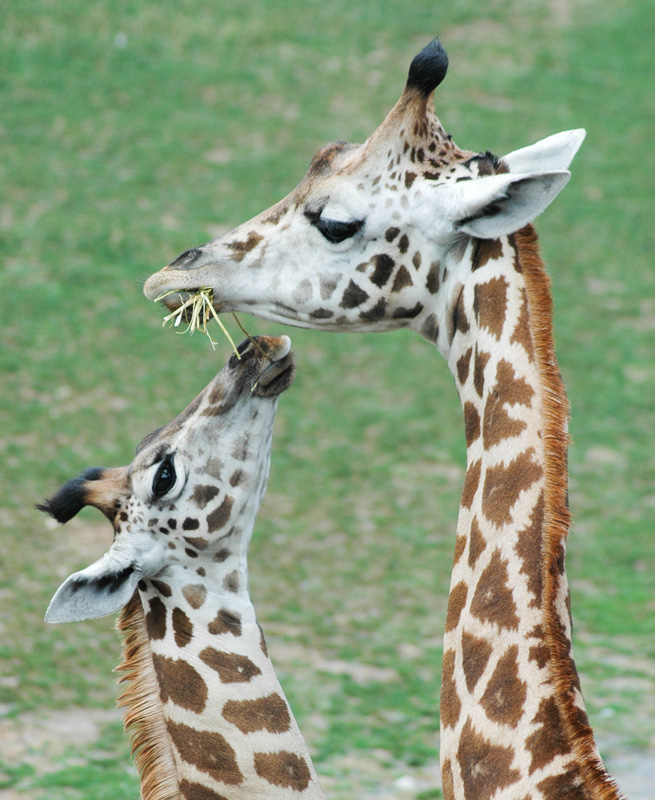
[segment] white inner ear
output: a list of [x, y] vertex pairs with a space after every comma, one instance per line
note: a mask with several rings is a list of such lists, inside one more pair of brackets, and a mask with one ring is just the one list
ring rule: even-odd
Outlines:
[[48, 623], [70, 622], [96, 618], [116, 613], [129, 601], [140, 579], [156, 576], [165, 567], [165, 554], [163, 546], [159, 540], [148, 533], [141, 532], [119, 537], [107, 553], [88, 567], [70, 576], [59, 588], [50, 602], [45, 618]]
[[583, 129], [575, 129], [554, 134], [533, 144], [507, 154], [503, 159], [512, 173], [522, 173], [547, 172], [566, 170], [569, 166], [585, 138], [587, 132]]
[[441, 211], [452, 223], [453, 229], [475, 237], [489, 239], [513, 233], [534, 220], [558, 194], [571, 177], [568, 170], [524, 175], [500, 174], [438, 187], [438, 203], [441, 207]]

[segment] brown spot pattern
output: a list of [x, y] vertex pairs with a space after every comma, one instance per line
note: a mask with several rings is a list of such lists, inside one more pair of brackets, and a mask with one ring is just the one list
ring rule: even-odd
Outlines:
[[463, 668], [467, 688], [470, 693], [473, 692], [477, 683], [485, 669], [492, 651], [491, 645], [483, 639], [474, 636], [464, 631], [462, 638], [462, 646]]
[[220, 680], [224, 683], [241, 683], [248, 682], [254, 677], [261, 674], [261, 670], [247, 657], [242, 655], [222, 652], [210, 647], [204, 649], [199, 656], [202, 661], [219, 674]]
[[513, 750], [508, 747], [494, 745], [475, 731], [470, 721], [467, 720], [462, 730], [457, 755], [464, 787], [465, 800], [490, 800], [498, 790], [508, 787], [520, 779], [520, 772], [511, 768], [513, 757]]
[[327, 279], [323, 277], [320, 277], [320, 291], [321, 299], [324, 300], [330, 299], [330, 298], [336, 289], [337, 285], [336, 281], [332, 279]]
[[474, 386], [479, 396], [482, 397], [484, 388], [484, 370], [490, 358], [490, 354], [478, 351], [477, 346], [474, 361]]
[[183, 779], [180, 784], [180, 792], [184, 800], [227, 800], [227, 798], [200, 784], [192, 782]]
[[507, 293], [508, 283], [504, 277], [492, 279], [486, 283], [476, 285], [474, 291], [474, 310], [480, 326], [489, 330], [496, 338], [500, 339], [506, 317], [507, 305]]
[[174, 608], [172, 615], [172, 620], [175, 642], [178, 647], [184, 647], [191, 641], [193, 634], [193, 624], [189, 618], [183, 610], [179, 608]]
[[394, 261], [388, 254], [378, 254], [371, 259], [375, 269], [370, 277], [371, 282], [381, 288], [388, 282], [395, 265]]
[[234, 487], [240, 484], [243, 480], [246, 473], [241, 469], [237, 469], [232, 475], [230, 479], [230, 486]]
[[204, 550], [208, 546], [208, 542], [205, 538], [201, 537], [189, 537], [185, 536], [184, 539], [188, 544], [195, 548], [199, 550]]
[[212, 533], [224, 527], [230, 516], [234, 500], [232, 496], [226, 495], [220, 505], [207, 516], [207, 521], [208, 531]]
[[500, 724], [515, 726], [521, 718], [527, 693], [526, 684], [519, 676], [518, 669], [518, 646], [513, 644], [499, 660], [490, 679], [485, 692], [481, 700], [481, 704], [489, 719]]
[[443, 656], [442, 677], [440, 711], [440, 716], [442, 724], [446, 727], [454, 727], [458, 721], [461, 711], [461, 702], [458, 695], [454, 678], [455, 655], [454, 651], [446, 651]]
[[215, 732], [194, 729], [183, 724], [173, 722], [169, 720], [167, 726], [172, 741], [182, 759], [210, 777], [214, 780], [229, 785], [237, 785], [241, 783], [244, 777], [238, 766], [235, 751], [223, 736]]
[[226, 243], [226, 246], [234, 252], [233, 260], [237, 262], [241, 262], [247, 253], [256, 247], [262, 240], [263, 236], [251, 230], [246, 240], [230, 242]]
[[453, 630], [457, 625], [466, 602], [468, 591], [466, 584], [461, 582], [451, 589], [449, 596], [445, 627], [446, 632]]
[[472, 348], [469, 348], [466, 352], [457, 362], [457, 375], [460, 385], [464, 385], [468, 378], [469, 371], [472, 352]]
[[309, 784], [311, 776], [309, 768], [304, 759], [293, 753], [285, 751], [274, 753], [254, 753], [254, 760], [255, 771], [263, 779], [274, 785], [290, 788], [296, 791], [304, 791]]
[[346, 309], [356, 308], [365, 302], [369, 297], [368, 293], [362, 289], [356, 284], [351, 279], [344, 293], [340, 303], [340, 307]]
[[405, 174], [405, 186], [408, 190], [412, 185], [417, 176], [417, 174], [408, 170]]
[[468, 467], [465, 478], [464, 483], [461, 500], [461, 504], [466, 508], [470, 508], [479, 484], [481, 472], [481, 460], [477, 460]]
[[458, 535], [456, 538], [454, 553], [454, 564], [457, 564], [464, 552], [466, 545], [467, 537], [463, 535]]
[[535, 393], [532, 387], [522, 378], [517, 378], [513, 366], [502, 358], [498, 363], [496, 371], [496, 389], [505, 401], [512, 405], [521, 404], [519, 405], [530, 406], [533, 397]]
[[223, 563], [231, 555], [231, 551], [227, 547], [222, 547], [215, 553], [212, 559], [215, 563]]
[[544, 642], [529, 648], [529, 660], [534, 661], [538, 667], [543, 669], [548, 663], [550, 658], [550, 652], [548, 646]]
[[510, 417], [504, 407], [505, 403], [504, 395], [495, 389], [489, 394], [485, 406], [483, 424], [483, 438], [485, 450], [505, 440], [520, 435], [526, 428], [526, 423]]
[[527, 527], [519, 531], [516, 546], [516, 552], [522, 563], [520, 572], [527, 577], [528, 589], [534, 596], [530, 603], [531, 607], [541, 607], [543, 587], [542, 564], [543, 559], [542, 546], [542, 539], [544, 527], [544, 494], [542, 491], [532, 511], [530, 522]]
[[420, 331], [423, 336], [430, 341], [436, 341], [439, 334], [439, 328], [437, 314], [430, 314], [425, 318]]
[[410, 273], [404, 265], [401, 265], [396, 274], [392, 287], [392, 292], [397, 292], [408, 286], [412, 286], [413, 282]]
[[508, 586], [508, 576], [507, 565], [497, 549], [492, 556], [490, 562], [483, 572], [477, 585], [475, 594], [471, 603], [471, 613], [482, 621], [494, 623], [500, 627], [512, 630], [517, 630], [519, 619], [511, 590]]
[[149, 605], [149, 610], [146, 616], [146, 624], [149, 638], [159, 640], [164, 638], [166, 634], [166, 608], [162, 601], [158, 597], [150, 598]]
[[217, 614], [214, 620], [208, 625], [208, 629], [211, 634], [216, 635], [224, 633], [229, 633], [238, 637], [242, 635], [241, 616], [226, 609], [220, 609]]
[[529, 324], [529, 319], [527, 298], [525, 288], [522, 291], [522, 300], [521, 309], [519, 313], [519, 318], [510, 340], [511, 343], [518, 343], [523, 347], [528, 356], [529, 361], [534, 361], [534, 346], [531, 332]]
[[479, 438], [480, 434], [480, 417], [476, 407], [468, 400], [464, 405], [465, 432], [466, 446], [469, 447], [473, 442]]
[[486, 548], [486, 541], [480, 529], [477, 517], [474, 517], [471, 524], [469, 552], [468, 559], [468, 564], [473, 569], [480, 555]]
[[233, 570], [227, 574], [223, 580], [223, 588], [227, 591], [233, 593], [237, 593], [240, 588], [240, 578], [238, 570]]
[[158, 680], [162, 702], [166, 702], [170, 699], [174, 704], [198, 714], [202, 712], [205, 707], [207, 699], [207, 687], [202, 677], [192, 666], [184, 661], [153, 654], [152, 659]]
[[433, 261], [430, 266], [426, 280], [426, 287], [431, 294], [436, 294], [440, 287], [440, 273], [441, 265], [439, 261]]
[[454, 330], [464, 334], [469, 331], [470, 327], [465, 308], [464, 301], [464, 293], [462, 289], [460, 293], [454, 312]]
[[367, 311], [359, 313], [360, 319], [368, 321], [376, 321], [383, 318], [385, 315], [387, 303], [386, 298], [381, 297], [373, 307]]
[[562, 800], [589, 800], [589, 794], [583, 783], [583, 779], [577, 767], [575, 767], [570, 770], [560, 775], [547, 778], [540, 782], [537, 787], [542, 793], [544, 797], [555, 797]]
[[502, 256], [502, 243], [500, 239], [476, 239], [472, 259], [472, 272], [484, 266], [491, 260], [496, 260]]
[[172, 590], [170, 586], [166, 583], [162, 581], [158, 580], [151, 580], [150, 582], [153, 587], [163, 596], [169, 598], [172, 596]]
[[219, 493], [219, 489], [215, 486], [209, 485], [197, 485], [194, 490], [193, 494], [191, 498], [191, 502], [196, 503], [200, 509], [204, 509], [209, 502]]
[[207, 594], [206, 588], [200, 584], [190, 584], [182, 588], [182, 593], [185, 598], [191, 607], [196, 610], [200, 608], [204, 604]]
[[572, 750], [565, 738], [561, 717], [554, 697], [541, 699], [538, 711], [531, 723], [541, 726], [526, 739], [526, 749], [530, 754], [531, 758], [530, 769], [530, 774], [550, 763], [556, 756], [568, 754]]
[[280, 733], [289, 730], [291, 722], [286, 702], [279, 694], [273, 693], [265, 697], [253, 700], [229, 701], [224, 705], [222, 714], [225, 719], [236, 726], [244, 733], [249, 733], [261, 730], [265, 730], [271, 733]]
[[455, 800], [454, 785], [452, 770], [452, 765], [450, 759], [446, 759], [442, 766], [442, 791], [444, 800]]
[[487, 519], [496, 524], [501, 525], [510, 522], [512, 518], [511, 511], [522, 492], [530, 488], [534, 482], [543, 477], [543, 471], [540, 465], [533, 461], [534, 449], [530, 448], [518, 456], [507, 465], [501, 464], [489, 467], [486, 473], [483, 490], [482, 503], [482, 509]]
[[249, 434], [245, 433], [240, 436], [235, 444], [231, 454], [234, 459], [238, 461], [245, 461], [248, 456]]

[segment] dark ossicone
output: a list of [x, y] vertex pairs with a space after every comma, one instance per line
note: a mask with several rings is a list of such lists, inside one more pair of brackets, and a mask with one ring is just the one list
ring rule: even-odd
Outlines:
[[36, 506], [37, 509], [49, 514], [59, 523], [65, 523], [74, 517], [86, 504], [86, 483], [100, 479], [106, 469], [96, 466], [85, 471], [75, 478], [70, 480], [59, 489], [53, 497]]
[[418, 89], [424, 96], [428, 96], [442, 82], [446, 75], [448, 66], [448, 57], [439, 40], [435, 38], [413, 59], [409, 71], [406, 87]]

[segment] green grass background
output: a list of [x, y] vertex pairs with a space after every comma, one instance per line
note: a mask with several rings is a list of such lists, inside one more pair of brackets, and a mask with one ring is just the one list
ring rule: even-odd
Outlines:
[[[0, 788], [8, 797], [113, 799], [137, 794], [119, 722], [109, 718], [87, 742], [46, 744], [38, 737], [16, 756], [16, 731], [45, 729], [71, 710], [81, 718], [111, 706], [116, 692], [110, 672], [120, 654], [111, 619], [65, 627], [45, 627], [43, 610], [62, 578], [104, 553], [112, 532], [91, 509], [64, 528], [53, 528], [32, 506], [86, 466], [127, 464], [141, 436], [176, 414], [212, 377], [229, 353], [225, 345], [214, 354], [204, 337], [182, 337], [161, 328], [162, 312], [141, 295], [142, 280], [185, 249], [211, 239], [278, 200], [298, 182], [316, 148], [336, 138], [363, 141], [400, 95], [411, 57], [438, 33], [450, 53], [450, 73], [437, 94], [437, 113], [461, 147], [504, 153], [559, 130], [585, 126], [589, 135], [573, 166], [573, 181], [537, 224], [554, 283], [558, 354], [572, 404], [571, 501], [575, 522], [569, 546], [576, 654], [593, 723], [609, 763], [631, 750], [655, 759], [655, 284], [653, 224], [655, 18], [650, 0], [547, 0], [434, 3], [425, 0], [354, 3], [341, 0], [205, 1], [4, 0], [0, 9], [0, 471]], [[252, 333], [290, 332], [299, 361], [297, 384], [280, 402], [270, 487], [251, 550], [252, 593], [286, 689], [332, 798], [368, 795], [439, 798], [436, 762], [441, 638], [464, 456], [461, 413], [451, 377], [435, 350], [411, 333], [355, 336], [295, 331], [243, 317]], [[408, 773], [420, 776], [413, 790], [394, 781]]]

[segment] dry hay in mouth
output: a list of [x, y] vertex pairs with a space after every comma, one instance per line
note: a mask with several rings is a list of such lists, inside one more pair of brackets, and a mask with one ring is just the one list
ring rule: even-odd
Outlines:
[[[164, 327], [168, 323], [170, 327], [179, 327], [182, 322], [186, 322], [186, 327], [177, 333], [194, 333], [197, 329], [208, 337], [213, 349], [216, 348], [217, 343], [213, 338], [207, 327], [212, 318], [216, 321], [229, 343], [237, 359], [242, 359], [231, 336], [214, 308], [213, 302], [213, 289], [209, 287], [204, 287], [197, 290], [178, 308], [173, 312], [164, 317], [162, 324]], [[233, 315], [238, 326], [251, 342], [259, 353], [270, 361], [272, 360], [245, 329], [235, 314]], [[158, 295], [154, 303], [174, 294], [182, 295], [178, 290], [171, 290]], [[187, 309], [191, 309], [191, 319], [187, 313]]]
[[[197, 290], [178, 308], [164, 318], [162, 325], [178, 328], [183, 321], [187, 323], [185, 329], [176, 332], [181, 334], [188, 333], [192, 334], [197, 330], [202, 331], [208, 338], [214, 350], [217, 344], [208, 329], [207, 324], [214, 318], [228, 340], [235, 355], [240, 359], [235, 343], [214, 308], [213, 303], [213, 289], [205, 287]], [[172, 290], [163, 293], [156, 298], [155, 303], [174, 294], [180, 295], [180, 291]], [[188, 308], [191, 313], [190, 320], [187, 312]]]

